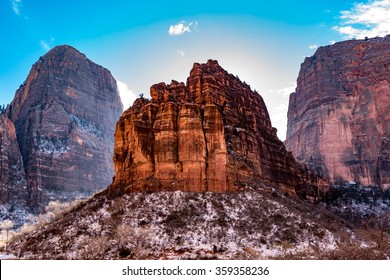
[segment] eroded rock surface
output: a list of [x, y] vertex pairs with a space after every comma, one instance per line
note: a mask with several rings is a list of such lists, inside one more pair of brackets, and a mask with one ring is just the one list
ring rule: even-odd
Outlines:
[[151, 101], [142, 98], [136, 100], [131, 108], [124, 112], [117, 124], [115, 135], [114, 161], [116, 174], [112, 186], [128, 186], [133, 190], [169, 190], [225, 192], [252, 185], [259, 181], [277, 183], [289, 193], [303, 192], [307, 189], [314, 188], [318, 196], [318, 187], [323, 182], [306, 171], [295, 161], [291, 153], [287, 152], [283, 144], [276, 136], [276, 129], [272, 127], [266, 107], [261, 96], [251, 90], [249, 86], [220, 67], [217, 61], [210, 60], [205, 64], [195, 63], [186, 84], [174, 81], [170, 84], [160, 83], [152, 86], [150, 90]]
[[305, 59], [299, 74], [296, 91], [290, 97], [286, 146], [301, 161], [305, 163], [318, 173], [328, 178], [333, 182], [346, 181], [352, 181], [367, 185], [380, 185], [384, 187], [390, 187], [390, 64], [390, 36], [364, 40], [354, 40], [337, 43], [333, 45], [319, 48], [313, 56]]
[[13, 199], [21, 200], [25, 202], [27, 197], [26, 182], [26, 176], [23, 167], [23, 163], [16, 136], [15, 128], [11, 120], [9, 120], [5, 114], [0, 114], [0, 202], [5, 203]]
[[51, 50], [34, 64], [25, 82], [17, 91], [14, 99], [7, 110], [9, 117], [15, 125], [17, 138], [23, 160], [24, 168], [26, 174], [28, 191], [28, 204], [34, 207], [40, 202], [42, 191], [49, 193], [52, 199], [72, 196], [72, 193], [83, 192], [93, 193], [105, 187], [111, 183], [113, 172], [112, 153], [114, 140], [113, 136], [116, 122], [122, 112], [122, 107], [117, 88], [116, 82], [108, 70], [92, 62], [75, 49], [69, 46], [59, 46]]

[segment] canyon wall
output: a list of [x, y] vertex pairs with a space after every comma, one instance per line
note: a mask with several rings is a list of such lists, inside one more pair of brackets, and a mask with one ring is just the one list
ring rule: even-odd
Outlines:
[[26, 188], [27, 184], [23, 164], [22, 158], [16, 136], [16, 133], [14, 125], [5, 114], [0, 114], [0, 203], [5, 203], [13, 199], [21, 200], [25, 203], [27, 196], [27, 192]]
[[58, 46], [39, 59], [33, 66], [26, 80], [16, 92], [14, 99], [7, 109], [7, 115], [14, 125], [18, 144], [22, 158], [27, 183], [28, 197], [28, 204], [33, 207], [39, 204], [43, 191], [52, 199], [58, 199], [75, 197], [79, 193], [93, 193], [109, 185], [112, 181], [113, 169], [112, 157], [114, 140], [113, 136], [116, 122], [123, 111], [117, 88], [116, 81], [108, 70], [92, 62], [77, 50], [69, 46]]
[[286, 146], [298, 160], [306, 164], [317, 173], [336, 183], [346, 181], [359, 183], [365, 185], [380, 185], [386, 188], [390, 186], [390, 68], [390, 35], [383, 38], [378, 38], [340, 42], [330, 46], [320, 47], [312, 57], [306, 58], [300, 69], [296, 91], [290, 95]]

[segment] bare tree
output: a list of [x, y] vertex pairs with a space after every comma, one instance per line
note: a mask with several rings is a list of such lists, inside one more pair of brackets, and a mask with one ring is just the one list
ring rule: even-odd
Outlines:
[[375, 217], [369, 219], [366, 223], [366, 228], [370, 238], [376, 243], [376, 245], [377, 249], [381, 251], [390, 249], [390, 213], [383, 213], [382, 215]]
[[9, 231], [14, 227], [14, 223], [10, 220], [5, 220], [0, 223], [0, 228], [1, 230], [5, 230], [6, 232], [5, 249], [6, 253], [7, 251], [7, 247], [9, 240]]
[[89, 237], [85, 237], [83, 241], [81, 243], [82, 249], [80, 257], [83, 259], [94, 260], [100, 260], [104, 259], [105, 252], [110, 248], [109, 239], [107, 236], [100, 236], [94, 238]]
[[3, 114], [5, 114], [7, 107], [7, 105], [3, 104], [4, 105], [0, 105], [0, 115]]
[[133, 254], [135, 259], [140, 259], [142, 256], [142, 250], [145, 246], [147, 240], [150, 239], [151, 233], [150, 229], [142, 227], [134, 228], [128, 225], [119, 225], [116, 230], [115, 235], [117, 242], [119, 252], [125, 249], [130, 249], [126, 247], [128, 246], [132, 247]]

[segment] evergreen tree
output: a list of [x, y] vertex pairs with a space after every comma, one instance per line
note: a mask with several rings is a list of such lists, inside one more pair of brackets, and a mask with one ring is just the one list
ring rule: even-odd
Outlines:
[[6, 111], [7, 105], [3, 104], [4, 105], [0, 105], [0, 115], [5, 113]]

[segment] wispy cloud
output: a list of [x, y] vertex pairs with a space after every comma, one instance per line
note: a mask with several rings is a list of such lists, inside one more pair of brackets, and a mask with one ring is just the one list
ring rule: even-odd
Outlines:
[[22, 1], [20, 0], [12, 0], [12, 6], [13, 10], [16, 15], [20, 15], [20, 8], [22, 4]]
[[312, 44], [308, 46], [310, 50], [311, 49], [317, 49], [318, 47], [318, 45], [316, 44]]
[[291, 93], [295, 92], [296, 84], [295, 82], [289, 82], [290, 85], [284, 88], [272, 90], [269, 91], [270, 93], [275, 94], [281, 95], [287, 97], [285, 96], [289, 96]]
[[45, 50], [47, 51], [50, 50], [50, 47], [47, 41], [45, 40], [41, 40], [40, 43], [41, 47]]
[[197, 26], [198, 22], [194, 21], [187, 24], [183, 21], [175, 25], [171, 25], [168, 31], [169, 35], [174, 36], [182, 35], [187, 32], [191, 32], [192, 30], [197, 28]]
[[125, 110], [131, 106], [135, 100], [136, 98], [136, 96], [131, 89], [128, 88], [127, 84], [118, 80], [117, 79], [117, 84], [119, 93], [123, 106], [123, 107]]
[[277, 106], [269, 108], [269, 112], [272, 123], [272, 125], [278, 128], [277, 134], [278, 136], [281, 140], [285, 140], [286, 136], [287, 119], [287, 115], [288, 107], [286, 104], [281, 104]]
[[274, 112], [275, 111], [272, 116], [273, 117], [272, 120], [274, 122], [284, 122], [286, 118], [287, 114], [287, 112], [288, 108], [286, 104], [281, 104], [275, 108]]
[[296, 84], [295, 82], [290, 82], [289, 85], [280, 89], [270, 90], [268, 91], [272, 94], [280, 95], [274, 97], [279, 101], [279, 105], [274, 107], [270, 106], [269, 111], [270, 116], [273, 126], [277, 127], [278, 129], [277, 133], [278, 137], [282, 140], [286, 139], [287, 116], [288, 107], [287, 105], [288, 101], [288, 97], [291, 93], [295, 92]]
[[51, 37], [49, 41], [45, 40], [41, 40], [40, 43], [41, 47], [46, 51], [49, 51], [51, 48], [51, 46], [54, 42], [54, 37]]
[[177, 50], [177, 54], [180, 56], [184, 56], [185, 54], [183, 50]]
[[341, 26], [335, 26], [332, 28], [347, 38], [359, 38], [380, 36], [384, 36], [390, 33], [390, 0], [377, 0], [375, 1], [371, 1], [367, 4], [363, 3], [357, 3], [351, 10], [345, 11], [341, 11], [340, 19], [342, 20]]

